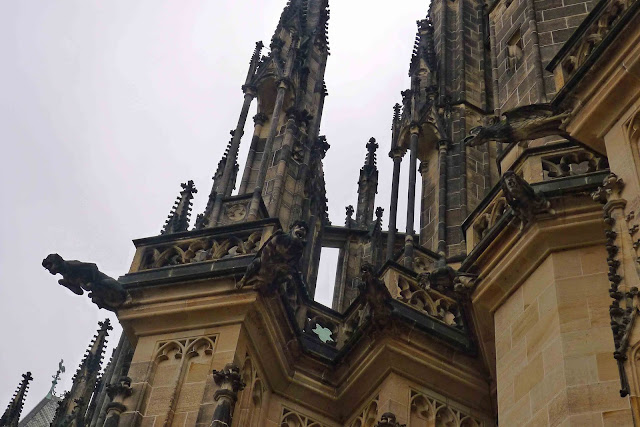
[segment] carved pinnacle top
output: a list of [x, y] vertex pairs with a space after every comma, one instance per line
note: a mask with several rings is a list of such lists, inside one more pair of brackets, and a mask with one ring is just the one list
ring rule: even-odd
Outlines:
[[187, 231], [189, 224], [189, 218], [193, 196], [197, 191], [192, 180], [190, 180], [186, 183], [181, 183], [182, 190], [175, 203], [166, 221], [161, 234], [166, 234], [178, 232]]
[[376, 164], [376, 151], [379, 146], [376, 142], [375, 138], [372, 137], [366, 145], [367, 151], [368, 149], [367, 155], [365, 161], [365, 165], [367, 166], [374, 167]]

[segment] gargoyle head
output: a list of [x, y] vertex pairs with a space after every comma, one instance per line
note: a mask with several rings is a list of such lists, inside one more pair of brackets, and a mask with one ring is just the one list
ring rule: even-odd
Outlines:
[[481, 145], [489, 142], [487, 129], [483, 126], [478, 126], [473, 128], [469, 130], [469, 135], [464, 138], [464, 142], [465, 146], [469, 146], [473, 147]]
[[289, 233], [293, 240], [297, 241], [303, 244], [305, 244], [308, 231], [308, 224], [304, 221], [298, 220], [293, 223], [289, 232]]
[[380, 421], [378, 424], [379, 427], [394, 427], [398, 426], [395, 414], [394, 414], [390, 412], [385, 412], [387, 413], [382, 414]]
[[517, 175], [512, 171], [507, 171], [504, 175], [504, 182], [505, 188], [510, 192], [514, 192], [518, 187], [519, 189], [519, 184]]
[[65, 261], [60, 255], [56, 254], [49, 254], [42, 262], [42, 266], [46, 269], [53, 275], [63, 272], [65, 269]]

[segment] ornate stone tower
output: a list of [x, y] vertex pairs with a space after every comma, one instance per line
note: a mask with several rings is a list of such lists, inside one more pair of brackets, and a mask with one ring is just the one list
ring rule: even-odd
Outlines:
[[[432, 0], [426, 19], [420, 20], [409, 69], [410, 85], [393, 109], [390, 155], [393, 165], [389, 227], [382, 227], [383, 208], [376, 207], [378, 142], [370, 138], [357, 184], [357, 206], [347, 206], [344, 226], [329, 223], [322, 162], [329, 145], [319, 131], [326, 88], [328, 1], [324, 0], [289, 0], [265, 56], [258, 41], [243, 84], [244, 104], [226, 151], [215, 171], [207, 205], [190, 230], [191, 202], [197, 192], [192, 181], [185, 183], [159, 235], [135, 240], [136, 252], [129, 272], [115, 281], [90, 264], [49, 255], [42, 264], [76, 295], [86, 291], [97, 306], [115, 312], [125, 332], [100, 382], [97, 371], [109, 325], [102, 324], [53, 425], [136, 426], [425, 427], [480, 427], [534, 425], [631, 425], [638, 410], [638, 298], [636, 216], [625, 198], [638, 209], [637, 172], [624, 174], [630, 185], [609, 172], [605, 152], [627, 153], [614, 163], [623, 169], [640, 128], [628, 100], [617, 118], [606, 114], [617, 98], [601, 94], [608, 86], [575, 80], [589, 74], [614, 83], [619, 87], [640, 87], [625, 64], [639, 64], [637, 29], [623, 37], [628, 48], [612, 73], [606, 64], [589, 70], [602, 46], [612, 46], [622, 27], [638, 20], [638, 1], [602, 0], [563, 49], [558, 45], [584, 17], [591, 4], [548, 0]], [[339, 248], [332, 309], [313, 301], [321, 248]], [[407, 156], [409, 164], [407, 219], [405, 232], [396, 231], [401, 162]], [[237, 155], [252, 100], [259, 104], [246, 165], [240, 179]], [[607, 134], [597, 114], [610, 118], [612, 134], [600, 141], [596, 135]], [[544, 69], [552, 55], [558, 92]], [[587, 139], [597, 153], [575, 143]]]

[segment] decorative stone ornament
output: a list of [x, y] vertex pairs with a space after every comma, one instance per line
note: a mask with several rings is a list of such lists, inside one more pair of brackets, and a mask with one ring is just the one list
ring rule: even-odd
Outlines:
[[392, 309], [388, 302], [392, 298], [384, 282], [379, 279], [375, 274], [375, 267], [370, 264], [364, 264], [361, 268], [361, 280], [358, 286], [361, 295], [363, 295], [368, 309], [371, 323], [374, 329], [382, 329], [388, 325], [391, 319], [391, 315]]
[[239, 368], [234, 363], [228, 363], [221, 371], [213, 370], [213, 377], [216, 384], [220, 387], [214, 394], [214, 399], [217, 403], [213, 416], [211, 427], [231, 427], [234, 406], [237, 400], [237, 393], [245, 388], [245, 384], [241, 377]]
[[535, 192], [528, 182], [512, 171], [506, 171], [501, 181], [501, 186], [507, 202], [514, 212], [515, 216], [521, 221], [521, 229], [533, 221], [536, 214], [546, 212], [553, 212], [549, 201], [535, 193]]
[[107, 407], [105, 419], [104, 427], [117, 427], [119, 424], [121, 414], [126, 411], [126, 407], [123, 403], [124, 400], [132, 394], [133, 390], [131, 387], [131, 378], [124, 376], [119, 379], [117, 383], [107, 385], [106, 387], [108, 396], [111, 400]]
[[464, 138], [464, 145], [473, 147], [482, 145], [492, 141], [507, 143], [514, 143], [541, 138], [554, 135], [566, 135], [562, 127], [565, 120], [569, 117], [569, 113], [561, 112], [549, 104], [534, 104], [519, 107], [504, 113], [502, 121], [497, 117], [493, 118], [487, 126], [481, 126], [470, 129], [468, 136]]
[[406, 424], [401, 424], [396, 421], [396, 415], [390, 412], [385, 412], [387, 413], [382, 414], [381, 418], [376, 427], [406, 427]]
[[300, 274], [299, 264], [306, 242], [308, 227], [305, 221], [297, 221], [292, 224], [290, 231], [286, 233], [280, 230], [273, 234], [258, 251], [254, 259], [247, 269], [245, 274], [236, 287], [240, 288], [249, 285], [266, 295], [272, 294], [283, 284], [291, 281], [296, 274]]
[[58, 281], [59, 284], [66, 287], [76, 294], [81, 295], [87, 290], [89, 298], [100, 308], [104, 308], [110, 311], [115, 311], [123, 305], [129, 297], [129, 294], [119, 282], [103, 273], [97, 268], [96, 264], [77, 261], [67, 261], [57, 254], [50, 254], [42, 261], [42, 266], [49, 271], [52, 275], [60, 274], [64, 277]]

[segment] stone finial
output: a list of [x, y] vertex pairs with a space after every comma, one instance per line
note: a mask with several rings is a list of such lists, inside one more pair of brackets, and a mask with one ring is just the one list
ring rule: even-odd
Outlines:
[[190, 180], [186, 183], [181, 183], [182, 190], [179, 196], [178, 196], [161, 232], [161, 234], [167, 234], [187, 231], [189, 224], [189, 220], [192, 204], [193, 195], [197, 193], [197, 191], [192, 180]]
[[376, 142], [376, 139], [372, 137], [372, 139], [371, 137], [366, 145], [367, 151], [367, 153], [365, 161], [365, 165], [368, 166], [372, 167], [376, 166], [376, 151], [379, 146]]
[[352, 225], [353, 220], [352, 216], [355, 210], [354, 209], [353, 205], [349, 205], [345, 207], [346, 215], [345, 224], [348, 228], [349, 227]]
[[377, 207], [375, 211], [376, 219], [377, 222], [381, 223], [384, 210], [382, 207]]
[[30, 371], [22, 375], [22, 379], [13, 397], [4, 413], [0, 418], [0, 427], [17, 427], [23, 407], [27, 391], [28, 391], [29, 383], [33, 378]]
[[382, 414], [381, 418], [376, 427], [403, 427], [407, 426], [405, 424], [401, 424], [396, 421], [396, 415], [390, 412], [385, 412], [387, 413]]
[[239, 368], [234, 363], [228, 363], [222, 371], [213, 370], [213, 377], [216, 384], [219, 388], [214, 395], [214, 399], [217, 403], [213, 416], [211, 427], [226, 427], [231, 426], [234, 406], [237, 399], [238, 392], [244, 389], [245, 384], [241, 377]]

